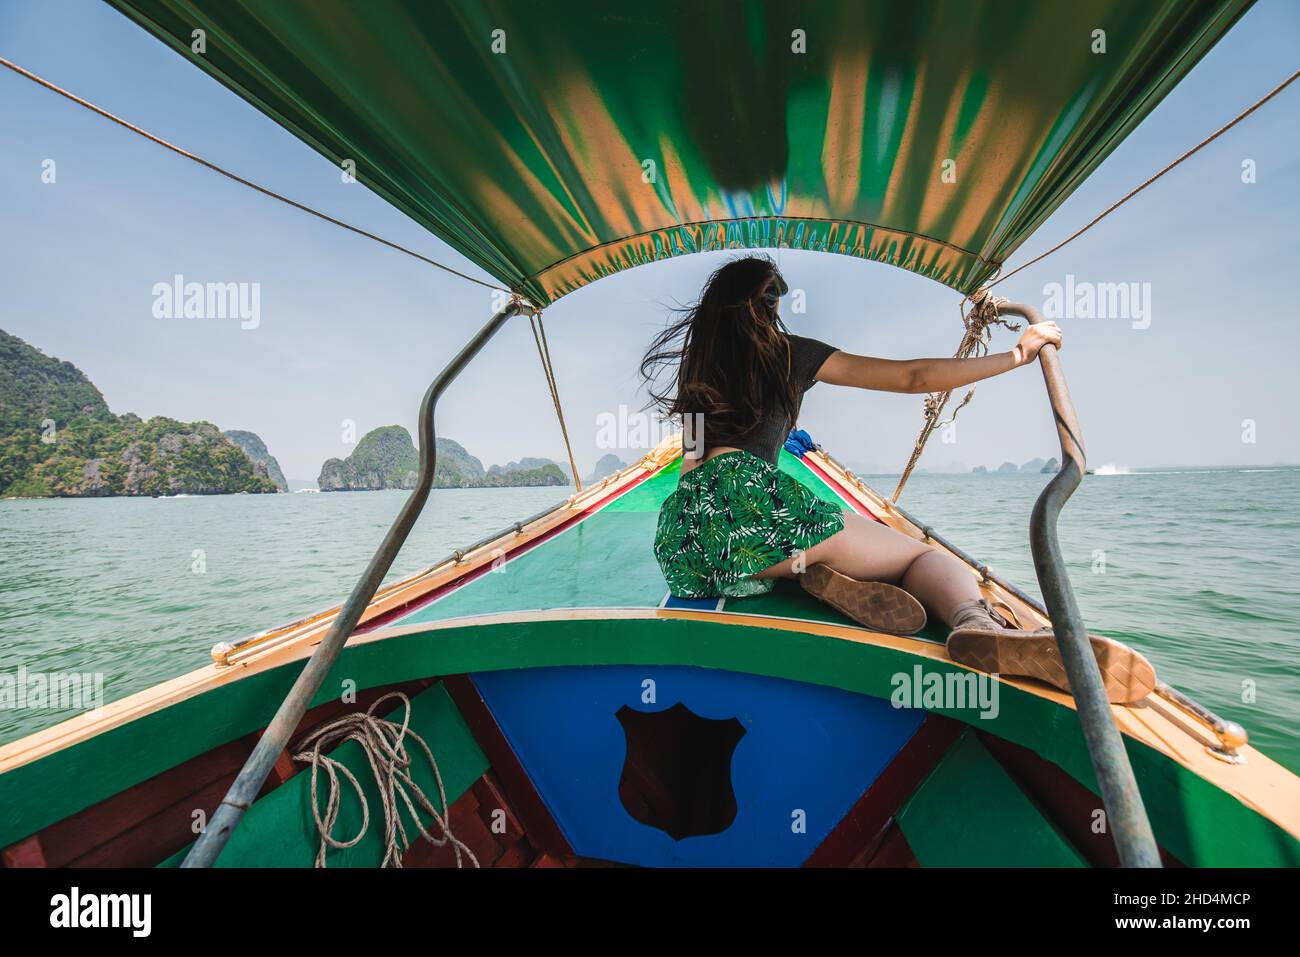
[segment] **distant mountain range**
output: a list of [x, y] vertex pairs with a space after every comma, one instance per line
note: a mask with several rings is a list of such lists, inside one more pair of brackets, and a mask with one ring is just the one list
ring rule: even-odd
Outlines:
[[[967, 474], [1052, 473], [1059, 471], [1059, 463], [1056, 458], [1045, 459], [1035, 458], [1019, 466], [1011, 462], [1005, 462], [995, 468], [980, 465], [973, 468], [967, 464], [954, 459], [942, 464], [935, 463], [915, 469], [915, 474]], [[885, 476], [895, 476], [901, 473], [902, 462], [897, 463], [893, 468], [883, 467], [877, 463], [868, 463], [848, 461], [846, 466], [860, 476], [876, 475]]]
[[[287, 492], [290, 487], [279, 464], [257, 433], [241, 430], [222, 431], [209, 422], [183, 422], [160, 415], [146, 421], [133, 414], [115, 415], [96, 386], [73, 364], [47, 355], [19, 338], [0, 330], [0, 497], [144, 496]], [[367, 433], [346, 458], [325, 461], [317, 483], [322, 491], [412, 488], [418, 468], [418, 455], [409, 433], [400, 426], [384, 426]], [[571, 483], [569, 467], [545, 458], [528, 458], [487, 469], [458, 442], [438, 437], [435, 488], [546, 486], [563, 486]], [[604, 455], [586, 481], [593, 482], [625, 466], [615, 455]], [[295, 480], [295, 490], [310, 484]]]
[[1053, 474], [1060, 471], [1060, 462], [1054, 457], [1047, 460], [1035, 458], [1019, 466], [1009, 462], [1004, 462], [995, 470], [991, 470], [983, 466], [977, 466], [970, 471], [975, 474], [997, 474], [1020, 473]]
[[[318, 481], [320, 491], [353, 491], [413, 488], [418, 474], [418, 452], [409, 432], [400, 425], [378, 427], [361, 438], [352, 452], [345, 459], [331, 458], [323, 464]], [[487, 468], [456, 441], [445, 437], [437, 437], [434, 488], [566, 486], [572, 482], [568, 466], [545, 458], [526, 458]], [[586, 481], [593, 482], [626, 466], [615, 455], [605, 455]]]

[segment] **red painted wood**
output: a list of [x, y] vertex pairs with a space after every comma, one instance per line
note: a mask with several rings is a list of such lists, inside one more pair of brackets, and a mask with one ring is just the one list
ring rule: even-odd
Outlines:
[[295, 762], [287, 749], [280, 752], [268, 778], [277, 787], [284, 783], [296, 774], [301, 766]]
[[[497, 841], [477, 814], [478, 808], [477, 798], [471, 789], [452, 805], [449, 819], [452, 832], [472, 853], [482, 868], [492, 868], [504, 852], [503, 845]], [[405, 867], [456, 868], [456, 852], [450, 842], [438, 847], [423, 838], [417, 838], [407, 852], [403, 861]], [[473, 867], [468, 859], [463, 859], [463, 867]]]
[[499, 783], [501, 792], [520, 821], [532, 844], [540, 850], [563, 857], [573, 857], [574, 852], [537, 791], [471, 679], [467, 675], [447, 676], [443, 683], [489, 761]]
[[106, 841], [67, 862], [68, 867], [151, 867], [185, 847], [197, 838], [194, 828], [196, 810], [202, 810], [204, 822], [211, 819], [234, 778], [233, 773], [211, 783], [201, 791], [187, 795], [180, 801], [150, 817], [146, 820], [111, 837]]
[[[530, 866], [538, 854], [503, 794], [493, 771], [489, 770], [459, 799], [452, 805], [451, 822], [453, 834], [470, 848], [483, 868], [518, 868]], [[456, 866], [455, 855], [449, 846], [438, 848], [421, 838], [409, 848], [403, 859], [403, 867], [425, 867], [452, 868]], [[505, 830], [503, 834], [492, 831], [493, 811], [504, 811]]]
[[804, 867], [852, 867], [868, 851], [880, 845], [894, 815], [929, 774], [966, 726], [958, 721], [933, 713], [929, 715], [843, 819], [804, 863]]
[[864, 865], [870, 868], [919, 868], [920, 864], [897, 823], [891, 822], [879, 848]]
[[[210, 818], [260, 735], [259, 731], [199, 756], [48, 827], [0, 851], [0, 866], [148, 867], [166, 859], [193, 841], [194, 811], [199, 808]], [[541, 866], [601, 865], [577, 860], [509, 748], [477, 691], [465, 675], [447, 680], [447, 687], [457, 704], [495, 766], [520, 779], [509, 786], [491, 769], [452, 805], [452, 830], [487, 867], [528, 867], [538, 858], [537, 835], [549, 835], [551, 853]], [[355, 702], [329, 701], [308, 712], [292, 739], [296, 743], [311, 730], [347, 712], [366, 708], [392, 689], [415, 695], [438, 679], [428, 678], [359, 692]], [[450, 847], [438, 848], [419, 837], [406, 852], [404, 866], [455, 867], [455, 859]], [[263, 794], [303, 770], [285, 753]], [[494, 811], [504, 811], [505, 833], [493, 833]], [[531, 811], [518, 807], [515, 791], [537, 804]]]
[[496, 869], [517, 868], [528, 868], [537, 855], [536, 849], [524, 839], [507, 849], [494, 865]]
[[861, 502], [841, 483], [807, 457], [802, 457], [801, 460], [805, 466], [817, 476], [859, 514], [863, 515], [883, 524], [883, 520]]
[[476, 857], [481, 868], [493, 867], [502, 855], [504, 847], [498, 836], [492, 834], [488, 826], [479, 815], [477, 800], [472, 805], [452, 815], [453, 831], [458, 839], [463, 842]]
[[856, 869], [868, 867], [870, 862], [880, 851], [886, 840], [890, 835], [894, 826], [894, 822], [892, 818], [871, 841], [864, 845], [860, 851], [845, 867], [852, 869]]
[[33, 835], [18, 842], [0, 851], [0, 867], [9, 868], [37, 868], [50, 866], [47, 860], [39, 836]]
[[[193, 808], [201, 807], [209, 814], [221, 797], [210, 808], [192, 798], [216, 786], [222, 793], [234, 778], [250, 751], [244, 740], [223, 745], [43, 829], [38, 834], [46, 853], [46, 864], [53, 867], [69, 866], [120, 835], [155, 822], [160, 824], [160, 839], [157, 858], [143, 862], [147, 865], [156, 863], [194, 839], [189, 830]], [[172, 843], [172, 836], [178, 833], [189, 834], [188, 839], [166, 851]], [[178, 807], [182, 810], [180, 821], [172, 817]]]
[[[526, 838], [526, 833], [520, 821], [509, 805], [492, 775], [490, 770], [472, 786], [478, 802], [478, 813], [480, 818], [499, 843], [510, 845]], [[504, 832], [498, 833], [493, 828], [504, 824]]]

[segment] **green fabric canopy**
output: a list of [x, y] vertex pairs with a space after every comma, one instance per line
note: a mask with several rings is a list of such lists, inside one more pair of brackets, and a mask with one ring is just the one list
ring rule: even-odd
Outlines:
[[[606, 274], [677, 254], [743, 247], [789, 247], [847, 254], [899, 265], [967, 293], [976, 289], [1124, 138], [1249, 6], [1251, 0], [948, 0], [801, 2], [794, 0], [557, 0], [553, 2], [461, 0], [108, 0], [336, 163], [354, 161], [358, 179], [514, 290], [543, 305]], [[193, 52], [194, 30], [204, 30], [205, 51]]]

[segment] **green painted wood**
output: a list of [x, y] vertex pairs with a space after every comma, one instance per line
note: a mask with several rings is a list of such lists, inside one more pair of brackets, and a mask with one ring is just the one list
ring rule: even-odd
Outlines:
[[925, 867], [1086, 867], [1086, 861], [1042, 814], [968, 729], [911, 797], [896, 820], [918, 861]]
[[657, 607], [668, 589], [651, 550], [657, 517], [653, 512], [601, 512], [566, 530], [540, 546], [509, 561], [394, 623], [402, 625], [505, 611], [584, 607]]
[[[247, 812], [217, 861], [218, 867], [313, 867], [319, 842], [311, 805], [311, 774], [309, 770], [299, 774], [257, 801]], [[438, 763], [449, 804], [454, 803], [489, 767], [489, 762], [441, 682], [412, 699], [411, 729], [427, 742]], [[371, 816], [366, 835], [355, 847], [328, 850], [328, 867], [377, 867], [384, 853], [382, 805], [373, 774], [360, 746], [350, 740], [334, 750], [330, 756], [344, 764], [357, 778], [365, 792]], [[349, 783], [344, 780], [339, 818], [333, 833], [336, 839], [349, 840], [358, 832], [362, 821], [362, 808]], [[440, 803], [434, 773], [418, 744], [410, 741], [408, 751], [413, 755], [412, 778], [437, 807]], [[161, 866], [177, 866], [188, 851], [188, 847], [165, 861]], [[400, 724], [404, 710], [400, 705], [383, 716]], [[329, 791], [323, 771], [319, 781], [322, 807]], [[400, 810], [408, 835], [416, 835], [408, 812]], [[422, 811], [419, 821], [427, 827], [430, 817]]]
[[682, 461], [679, 457], [656, 473], [622, 494], [617, 499], [603, 507], [603, 512], [640, 512], [657, 513], [666, 497], [677, 487]]

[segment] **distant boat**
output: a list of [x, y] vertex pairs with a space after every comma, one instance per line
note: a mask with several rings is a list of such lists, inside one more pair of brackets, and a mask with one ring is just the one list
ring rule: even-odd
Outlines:
[[309, 493], [319, 493], [321, 489], [317, 488], [309, 487], [295, 490], [294, 494]]

